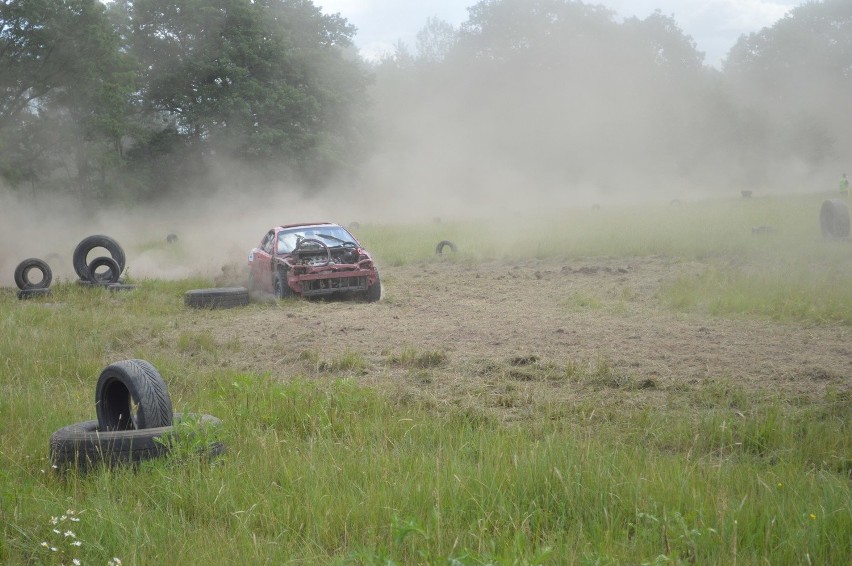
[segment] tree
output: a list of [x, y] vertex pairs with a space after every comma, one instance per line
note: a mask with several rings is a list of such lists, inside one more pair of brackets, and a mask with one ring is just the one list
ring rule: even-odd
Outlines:
[[419, 60], [431, 63], [439, 63], [443, 61], [453, 48], [458, 40], [458, 34], [454, 27], [446, 21], [435, 18], [429, 18], [424, 26], [417, 34], [417, 56]]
[[852, 4], [844, 0], [827, 0], [823, 2], [810, 2], [796, 8], [771, 27], [740, 38], [725, 61], [724, 72], [728, 87], [743, 111], [761, 117], [766, 122], [759, 127], [767, 132], [759, 147], [751, 150], [764, 169], [771, 169], [776, 164], [797, 164], [811, 172], [820, 171], [829, 162], [847, 160], [852, 151], [852, 142], [848, 133], [852, 130], [852, 116], [844, 110], [852, 99]]
[[[588, 187], [637, 191], [652, 183], [683, 187], [685, 177], [700, 176], [700, 153], [705, 149], [697, 133], [704, 125], [705, 94], [712, 76], [691, 38], [681, 31], [672, 18], [656, 13], [645, 19], [616, 22], [612, 10], [569, 0], [485, 0], [474, 5], [439, 66], [417, 58], [409, 65], [379, 66], [380, 108], [393, 112], [382, 127], [394, 164], [407, 162], [400, 148], [412, 147], [410, 160], [417, 173], [409, 176], [440, 175], [431, 185], [445, 185], [464, 178], [467, 190], [497, 190], [498, 183], [533, 185], [550, 194]], [[420, 172], [420, 155], [436, 166], [425, 172]]]
[[81, 194], [95, 195], [103, 192], [107, 173], [120, 159], [121, 139], [124, 134], [128, 94], [132, 89], [133, 74], [131, 65], [119, 50], [118, 40], [106, 16], [104, 6], [96, 0], [6, 0], [0, 6], [0, 141], [5, 147], [0, 163], [4, 176], [14, 184], [24, 178], [31, 181], [49, 176], [57, 169], [63, 170]]
[[201, 161], [213, 154], [232, 157], [255, 166], [282, 162], [291, 173], [318, 182], [331, 172], [351, 164], [354, 153], [349, 146], [356, 134], [351, 116], [363, 99], [366, 79], [357, 64], [344, 58], [342, 48], [348, 46], [354, 29], [337, 15], [325, 15], [308, 0], [137, 0], [130, 5], [129, 14], [133, 52], [143, 65], [143, 97], [150, 109], [166, 116]]

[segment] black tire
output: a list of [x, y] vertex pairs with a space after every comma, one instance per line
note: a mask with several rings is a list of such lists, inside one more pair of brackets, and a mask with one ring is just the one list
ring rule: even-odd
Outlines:
[[820, 216], [820, 222], [822, 234], [824, 238], [847, 238], [850, 234], [850, 217], [847, 205], [843, 200], [839, 199], [825, 200], [821, 207]]
[[[63, 427], [53, 433], [50, 439], [50, 462], [61, 472], [70, 467], [75, 467], [85, 471], [99, 464], [113, 465], [120, 464], [135, 463], [167, 455], [170, 447], [162, 440], [163, 435], [174, 431], [174, 425], [137, 430], [102, 431], [96, 420], [77, 423]], [[172, 415], [172, 422], [176, 424], [191, 417], [198, 417], [202, 426], [219, 427], [222, 421], [210, 415], [195, 415], [176, 413]], [[224, 453], [225, 448], [221, 442], [213, 441], [201, 450], [211, 457]]]
[[107, 285], [107, 289], [112, 292], [125, 291], [136, 290], [136, 285], [116, 283]]
[[368, 287], [365, 293], [365, 300], [368, 302], [377, 302], [381, 299], [382, 289], [381, 281], [377, 272], [377, 280], [373, 285]]
[[275, 297], [279, 299], [283, 299], [292, 298], [295, 294], [293, 290], [287, 282], [287, 277], [285, 272], [278, 271], [275, 275], [273, 288]]
[[231, 288], [220, 288], [200, 289], [187, 291], [184, 296], [185, 305], [196, 308], [230, 308], [249, 304], [249, 292], [247, 288], [243, 287], [235, 287]]
[[[19, 289], [44, 289], [49, 288], [52, 280], [52, 270], [46, 262], [40, 259], [34, 258], [29, 258], [21, 262], [16, 268], [14, 274], [14, 280]], [[29, 272], [34, 269], [40, 270], [42, 274], [42, 278], [38, 283], [33, 283], [29, 278]]]
[[107, 236], [101, 235], [93, 235], [82, 240], [76, 247], [72, 258], [75, 271], [80, 278], [87, 281], [91, 279], [88, 272], [88, 256], [91, 251], [97, 248], [103, 248], [109, 251], [110, 256], [116, 261], [119, 267], [119, 272], [123, 272], [125, 267], [126, 261], [124, 250], [115, 240]]
[[[113, 258], [103, 256], [95, 259], [90, 262], [87, 267], [91, 282], [96, 284], [107, 285], [118, 283], [121, 273], [119, 265]], [[98, 274], [98, 268], [107, 267], [109, 271], [105, 274]]]
[[455, 244], [451, 241], [447, 240], [442, 240], [444, 241], [439, 242], [436, 247], [435, 252], [439, 255], [443, 254], [444, 247], [448, 247], [453, 253], [457, 252], [457, 248]]
[[172, 424], [172, 404], [165, 381], [153, 365], [145, 360], [133, 359], [120, 361], [109, 365], [101, 372], [96, 386], [95, 403], [99, 429], [104, 431], [135, 430], [168, 426]]
[[42, 297], [47, 297], [51, 296], [51, 290], [48, 288], [31, 288], [29, 289], [23, 289], [19, 290], [17, 296], [19, 300], [25, 300]]

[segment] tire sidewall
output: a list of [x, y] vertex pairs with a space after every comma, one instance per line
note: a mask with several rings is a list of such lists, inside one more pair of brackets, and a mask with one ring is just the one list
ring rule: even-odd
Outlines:
[[[96, 386], [95, 403], [99, 429], [105, 431], [117, 431], [171, 426], [172, 404], [165, 381], [153, 365], [146, 361], [133, 359], [120, 361], [109, 365], [101, 372]], [[131, 399], [137, 408], [135, 415], [130, 404]]]
[[[110, 257], [103, 256], [94, 259], [87, 265], [87, 272], [90, 276], [89, 281], [95, 284], [102, 285], [108, 285], [117, 283], [120, 279], [121, 269], [117, 261]], [[109, 277], [99, 277], [95, 271], [101, 267], [109, 267]]]
[[[46, 262], [37, 258], [30, 258], [21, 262], [16, 268], [14, 274], [14, 279], [16, 284], [20, 290], [33, 289], [45, 289], [49, 288], [52, 281], [52, 270]], [[29, 278], [29, 272], [34, 269], [38, 269], [42, 274], [42, 280], [37, 283], [31, 282]]]

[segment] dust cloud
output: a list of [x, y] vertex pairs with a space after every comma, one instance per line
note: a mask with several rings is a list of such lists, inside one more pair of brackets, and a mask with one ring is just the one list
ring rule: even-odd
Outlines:
[[[367, 192], [381, 195], [381, 204], [400, 206], [398, 214], [446, 215], [448, 210], [462, 214], [593, 206], [602, 204], [734, 196], [747, 189], [756, 195], [833, 191], [842, 172], [852, 170], [852, 113], [840, 111], [849, 95], [848, 56], [828, 45], [848, 45], [848, 39], [833, 38], [836, 31], [808, 19], [822, 14], [821, 22], [834, 18], [817, 5], [806, 7], [777, 30], [764, 30], [763, 43], [741, 44], [729, 71], [711, 68], [674, 20], [658, 13], [644, 20], [615, 21], [603, 8], [579, 3], [555, 3], [549, 8], [527, 9], [524, 2], [479, 3], [465, 29], [449, 31], [433, 24], [436, 36], [422, 35], [425, 45], [412, 52], [405, 48], [375, 66], [374, 102], [375, 146], [361, 177]], [[797, 29], [814, 37], [807, 49], [784, 34]]]
[[[302, 188], [282, 188], [252, 192], [221, 189], [201, 197], [196, 194], [157, 205], [138, 205], [127, 207], [84, 206], [74, 199], [52, 196], [48, 198], [18, 194], [0, 187], [0, 286], [12, 286], [14, 270], [22, 260], [33, 257], [45, 260], [53, 273], [54, 282], [76, 280], [72, 259], [74, 249], [83, 238], [97, 234], [107, 235], [119, 242], [127, 256], [126, 274], [135, 280], [156, 278], [172, 280], [193, 277], [215, 278], [222, 275], [224, 267], [239, 269], [247, 264], [247, 255], [271, 226], [306, 221], [335, 221], [345, 225], [354, 221], [365, 222], [364, 208], [351, 206], [346, 198], [330, 198], [324, 193], [307, 198]], [[172, 243], [166, 242], [170, 234], [178, 238]]]
[[[126, 249], [131, 278], [216, 277], [224, 265], [245, 265], [246, 255], [272, 225], [309, 221], [403, 223], [431, 221], [435, 217], [454, 220], [616, 204], [737, 196], [745, 189], [756, 195], [835, 191], [841, 171], [852, 173], [852, 113], [839, 113], [845, 85], [815, 73], [797, 89], [764, 104], [765, 96], [745, 74], [725, 74], [705, 66], [675, 25], [662, 16], [621, 24], [581, 3], [569, 3], [567, 9], [589, 10], [586, 33], [542, 33], [513, 43], [510, 51], [500, 52], [502, 43], [483, 44], [488, 34], [460, 34], [454, 48], [435, 60], [401, 55], [372, 65], [370, 132], [362, 132], [367, 159], [347, 178], [322, 190], [258, 181], [236, 162], [220, 164], [218, 172], [189, 190], [155, 206], [105, 207], [60, 197], [32, 195], [0, 186], [0, 285], [10, 285], [15, 266], [26, 257], [47, 259], [58, 279], [74, 279], [71, 256], [79, 240], [93, 234], [110, 235]], [[176, 244], [165, 244], [169, 233], [178, 237]]]

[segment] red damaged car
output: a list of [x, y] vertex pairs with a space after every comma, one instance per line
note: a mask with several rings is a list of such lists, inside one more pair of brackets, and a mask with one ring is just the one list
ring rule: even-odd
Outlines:
[[310, 223], [278, 226], [269, 230], [258, 246], [251, 251], [248, 258], [249, 272], [249, 289], [270, 292], [280, 299], [297, 295], [305, 297], [329, 295], [357, 295], [372, 303], [381, 298], [381, 285], [378, 271], [370, 255], [346, 229], [334, 223]]

